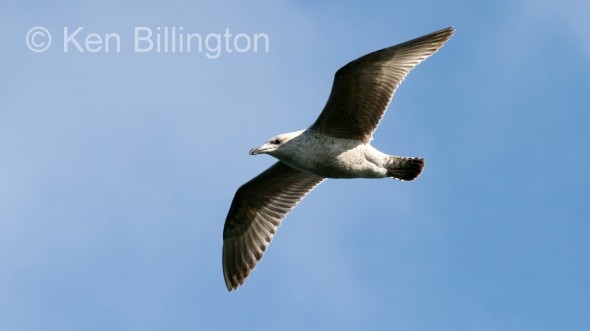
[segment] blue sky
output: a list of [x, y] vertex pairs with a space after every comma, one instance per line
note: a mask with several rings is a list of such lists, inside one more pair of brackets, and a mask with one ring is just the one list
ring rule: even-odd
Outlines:
[[[590, 124], [590, 4], [586, 1], [449, 1], [317, 2], [195, 3], [187, 1], [97, 2], [23, 2], [6, 0], [0, 6], [2, 52], [0, 97], [0, 330], [250, 330], [280, 329], [519, 330], [587, 330], [590, 326], [590, 215], [588, 211]], [[329, 180], [318, 187], [286, 219], [265, 256], [242, 289], [233, 294], [226, 291], [221, 270], [222, 227], [235, 189], [274, 162], [270, 156], [249, 156], [247, 152], [275, 134], [303, 129], [313, 122], [326, 101], [336, 69], [359, 56], [451, 25], [458, 31], [445, 47], [411, 72], [394, 99], [372, 142], [385, 153], [426, 157], [426, 169], [418, 181], [405, 183], [389, 180]], [[135, 53], [131, 47], [135, 27], [183, 27], [187, 33], [266, 33], [270, 39], [269, 52], [223, 52], [214, 60], [202, 53]], [[63, 51], [63, 27], [81, 27], [88, 33], [121, 35], [120, 53]], [[34, 26], [44, 26], [53, 36], [50, 49], [39, 54], [27, 49], [26, 33]]]

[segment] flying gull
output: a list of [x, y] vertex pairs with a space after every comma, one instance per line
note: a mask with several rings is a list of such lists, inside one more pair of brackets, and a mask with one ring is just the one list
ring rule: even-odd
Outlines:
[[259, 147], [249, 151], [251, 155], [268, 154], [280, 160], [269, 168], [239, 188], [234, 197], [224, 225], [222, 259], [224, 278], [228, 291], [239, 288], [261, 258], [276, 232], [283, 218], [315, 187], [327, 178], [381, 178], [390, 177], [404, 181], [411, 181], [419, 176], [424, 166], [424, 159], [395, 156], [382, 153], [370, 145], [373, 133], [386, 110], [397, 88], [412, 69], [439, 49], [454, 34], [454, 29], [450, 27], [415, 39], [368, 54], [347, 64], [336, 72], [331, 93], [323, 110], [315, 122], [308, 129], [275, 136]]

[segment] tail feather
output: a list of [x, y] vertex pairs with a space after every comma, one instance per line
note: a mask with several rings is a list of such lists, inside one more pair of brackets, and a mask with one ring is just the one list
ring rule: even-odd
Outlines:
[[423, 158], [411, 158], [394, 156], [390, 156], [389, 164], [388, 162], [387, 167], [387, 176], [395, 178], [399, 180], [406, 181], [410, 181], [416, 179], [421, 173], [423, 169], [425, 163]]

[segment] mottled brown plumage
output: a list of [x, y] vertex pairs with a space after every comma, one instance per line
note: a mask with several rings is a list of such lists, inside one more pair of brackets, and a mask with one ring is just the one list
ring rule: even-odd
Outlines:
[[280, 161], [272, 166], [239, 188], [233, 199], [224, 228], [223, 235], [224, 242], [222, 255], [224, 276], [228, 290], [238, 287], [246, 279], [258, 260], [260, 260], [285, 215], [310, 191], [321, 182], [324, 178], [296, 170]]
[[384, 154], [370, 145], [373, 133], [386, 110], [396, 89], [413, 68], [440, 48], [453, 34], [454, 28], [448, 28], [392, 47], [371, 53], [349, 63], [336, 72], [330, 96], [322, 112], [314, 124], [309, 129], [275, 136], [261, 147], [250, 150], [250, 154], [269, 154], [281, 160], [239, 188], [235, 194], [224, 225], [222, 261], [225, 283], [229, 291], [241, 286], [263, 255], [284, 217], [316, 186], [326, 178], [378, 178], [391, 177], [401, 180], [413, 180], [419, 176], [424, 166], [423, 158], [408, 158]]
[[366, 143], [370, 142], [372, 135], [385, 112], [397, 88], [412, 69], [439, 49], [453, 34], [454, 28], [447, 28], [428, 35], [368, 54], [347, 64], [336, 72], [331, 92], [328, 101], [319, 117], [309, 129], [325, 135], [339, 138], [360, 140]]

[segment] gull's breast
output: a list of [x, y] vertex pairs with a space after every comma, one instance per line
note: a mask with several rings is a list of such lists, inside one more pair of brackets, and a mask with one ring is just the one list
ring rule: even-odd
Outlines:
[[281, 161], [299, 170], [311, 173], [318, 176], [329, 178], [378, 178], [383, 177], [386, 171], [382, 166], [384, 154], [378, 151], [371, 146], [360, 141], [347, 139], [335, 138], [316, 134], [304, 133], [300, 137], [293, 146], [293, 152], [290, 157]]

